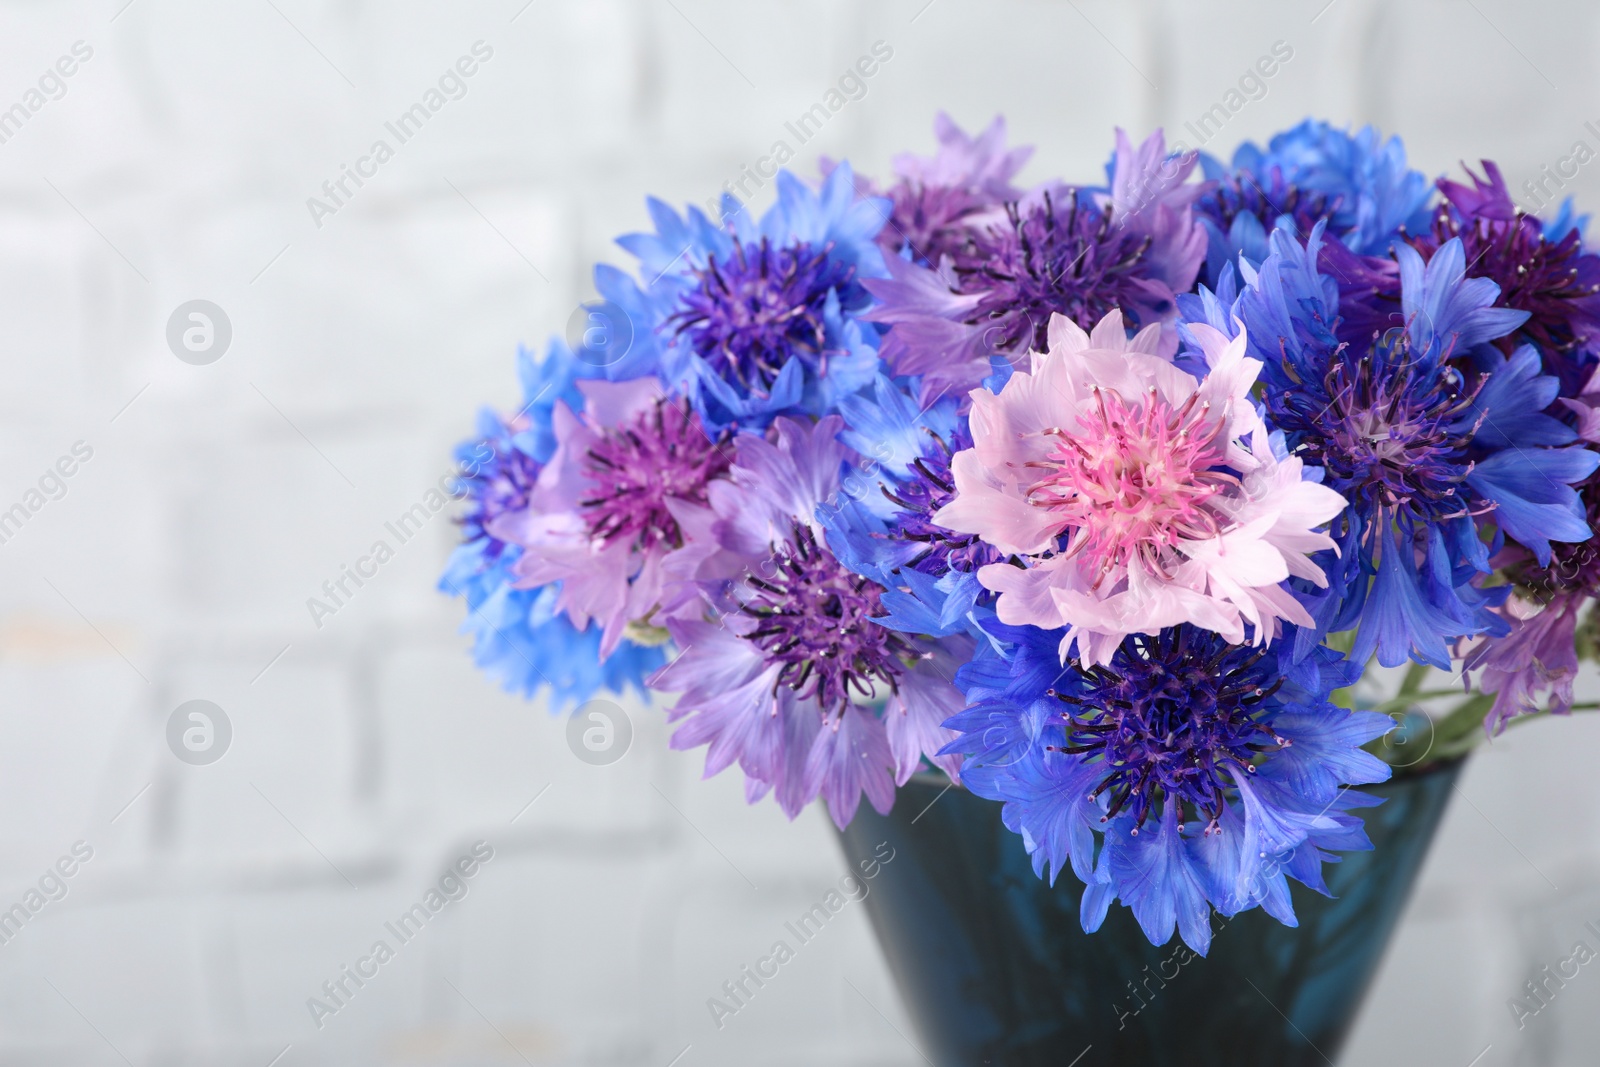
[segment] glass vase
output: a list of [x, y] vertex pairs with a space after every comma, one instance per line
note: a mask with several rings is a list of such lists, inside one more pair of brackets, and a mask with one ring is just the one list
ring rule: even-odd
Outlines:
[[894, 850], [865, 899], [871, 921], [914, 1024], [918, 1051], [937, 1067], [1212, 1067], [1327, 1067], [1335, 1061], [1398, 920], [1461, 770], [1460, 760], [1363, 790], [1386, 799], [1382, 805], [1362, 810], [1375, 850], [1349, 853], [1324, 868], [1331, 900], [1292, 882], [1299, 927], [1286, 927], [1259, 909], [1213, 921], [1214, 939], [1207, 958], [1192, 954], [1176, 936], [1162, 947], [1150, 944], [1127, 909], [1115, 903], [1099, 932], [1086, 935], [1078, 922], [1081, 886], [1068, 869], [1053, 888], [1035, 875], [1020, 837], [1001, 825], [1001, 804], [974, 796], [940, 776], [919, 775], [903, 786], [888, 817], [863, 806], [840, 840], [853, 867], [886, 841]]

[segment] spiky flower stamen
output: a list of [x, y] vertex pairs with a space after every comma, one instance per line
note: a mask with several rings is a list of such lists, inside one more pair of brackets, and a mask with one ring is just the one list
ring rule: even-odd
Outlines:
[[1059, 442], [1049, 458], [1027, 464], [1046, 473], [1027, 489], [1027, 503], [1055, 513], [1070, 530], [1066, 554], [1086, 556], [1100, 577], [1136, 558], [1151, 572], [1167, 573], [1171, 552], [1181, 541], [1213, 538], [1233, 523], [1216, 508], [1216, 497], [1239, 486], [1239, 479], [1226, 469], [1228, 416], [1217, 412], [1195, 392], [1179, 407], [1164, 402], [1153, 385], [1144, 396], [1133, 402], [1094, 386], [1095, 406], [1072, 432], [1055, 427], [1044, 432]]
[[679, 402], [661, 399], [622, 426], [608, 430], [587, 452], [586, 465], [591, 487], [587, 497], [578, 502], [593, 538], [607, 542], [630, 537], [638, 549], [647, 551], [661, 545], [673, 548], [682, 547], [682, 534], [667, 504], [671, 499], [705, 506], [708, 483], [726, 473], [730, 465], [727, 431], [714, 439], [703, 429], [698, 416]]
[[854, 268], [833, 257], [833, 243], [815, 246], [802, 242], [786, 247], [774, 247], [766, 237], [758, 243], [735, 243], [731, 257], [709, 257], [704, 266], [692, 271], [697, 284], [680, 298], [678, 311], [664, 322], [663, 328], [687, 337], [694, 350], [720, 375], [752, 394], [766, 396], [791, 356], [804, 360], [820, 375], [826, 375], [832, 349], [825, 318], [829, 296], [837, 293], [841, 304], [853, 308], [865, 301], [865, 292], [856, 284]]
[[1178, 626], [1155, 635], [1131, 635], [1109, 665], [1075, 669], [1073, 683], [1046, 691], [1070, 707], [1059, 715], [1065, 724], [1066, 744], [1055, 749], [1082, 758], [1102, 775], [1087, 799], [1108, 798], [1103, 823], [1125, 812], [1139, 828], [1168, 804], [1180, 805], [1179, 823], [1192, 816], [1204, 820], [1206, 834], [1216, 833], [1224, 809], [1235, 788], [1234, 773], [1253, 774], [1263, 754], [1290, 745], [1269, 725], [1278, 705], [1272, 699], [1283, 681], [1266, 650], [1228, 644], [1215, 635], [1194, 627]]
[[1465, 482], [1473, 467], [1469, 449], [1483, 417], [1473, 413], [1474, 403], [1488, 378], [1482, 375], [1469, 387], [1447, 358], [1417, 358], [1404, 331], [1396, 329], [1385, 334], [1369, 352], [1358, 356], [1350, 346], [1340, 345], [1329, 360], [1322, 381], [1268, 394], [1267, 403], [1275, 423], [1292, 438], [1305, 462], [1325, 468], [1329, 485], [1360, 506], [1402, 516], [1411, 522], [1441, 521], [1464, 514]]
[[[508, 545], [488, 531], [501, 517], [525, 511], [543, 465], [514, 444], [517, 425], [503, 425], [503, 431], [498, 437], [478, 441], [471, 451], [475, 461], [470, 472], [463, 471], [458, 488], [467, 501], [467, 507], [457, 520], [462, 529], [463, 539], [469, 542], [483, 539], [485, 561], [497, 561]], [[485, 453], [487, 460], [476, 460]]]
[[826, 718], [835, 721], [852, 699], [871, 700], [881, 685], [896, 692], [906, 658], [914, 652], [902, 636], [872, 621], [884, 613], [880, 603], [881, 586], [846, 569], [816, 538], [809, 526], [796, 524], [791, 543], [774, 546], [769, 575], [746, 577], [749, 595], [739, 610], [757, 625], [743, 635], [762, 649], [769, 661], [781, 664], [774, 686], [788, 686], [802, 699], [815, 697]]
[[1058, 197], [1046, 191], [1037, 202], [1012, 202], [1005, 206], [1005, 223], [974, 231], [965, 247], [952, 257], [960, 291], [983, 293], [968, 322], [985, 327], [986, 350], [1020, 355], [1046, 346], [1048, 321], [1053, 313], [1062, 314], [1087, 329], [1114, 308], [1120, 308], [1133, 326], [1143, 326], [1172, 310], [1170, 302], [1160, 298], [1151, 307], [1146, 283], [1140, 269], [1152, 238], [1115, 224], [1111, 204], [1098, 208], [1085, 204], [1080, 193], [1069, 189]]
[[910, 465], [911, 477], [892, 486], [884, 485], [880, 491], [890, 501], [905, 510], [896, 515], [889, 532], [883, 535], [889, 539], [916, 542], [921, 548], [906, 565], [920, 572], [937, 576], [952, 571], [971, 574], [983, 565], [1003, 560], [1003, 555], [973, 534], [957, 532], [940, 525], [933, 520], [934, 513], [954, 499], [955, 488], [949, 464], [955, 452], [971, 446], [970, 434], [960, 429], [949, 442], [929, 430], [937, 451], [917, 458]]

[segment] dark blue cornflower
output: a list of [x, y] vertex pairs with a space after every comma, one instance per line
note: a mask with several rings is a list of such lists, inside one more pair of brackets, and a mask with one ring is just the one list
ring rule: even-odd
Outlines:
[[1325, 893], [1320, 871], [1325, 850], [1370, 848], [1359, 821], [1347, 811], [1372, 801], [1346, 787], [1386, 780], [1390, 770], [1360, 746], [1392, 728], [1387, 716], [1335, 707], [1328, 695], [1360, 674], [1353, 664], [1325, 648], [1295, 664], [1289, 641], [1267, 648], [1230, 644], [1214, 633], [1191, 625], [1127, 637], [1106, 666], [1061, 665], [1052, 633], [990, 624], [992, 635], [1007, 644], [1004, 656], [979, 655], [956, 676], [968, 694], [969, 708], [946, 722], [962, 735], [946, 749], [963, 755], [963, 781], [978, 794], [1004, 801], [1003, 821], [1022, 836], [1037, 872], [1053, 881], [1068, 863], [1086, 886], [1080, 909], [1085, 930], [1098, 929], [1113, 899], [1125, 903], [1154, 944], [1168, 941], [1175, 926], [1187, 944], [1202, 955], [1209, 948], [1211, 910], [1228, 916], [1259, 905], [1290, 926], [1295, 922], [1286, 879], [1291, 877]]
[[1271, 254], [1228, 313], [1216, 299], [1185, 300], [1188, 311], [1231, 333], [1235, 315], [1248, 332], [1251, 354], [1264, 361], [1262, 396], [1269, 425], [1283, 433], [1288, 448], [1322, 470], [1324, 482], [1351, 502], [1329, 531], [1339, 544], [1339, 557], [1324, 564], [1331, 581], [1327, 591], [1302, 590], [1320, 629], [1305, 633], [1302, 650], [1324, 634], [1358, 627], [1352, 657], [1393, 666], [1411, 658], [1449, 670], [1452, 639], [1504, 632], [1505, 623], [1491, 611], [1505, 592], [1478, 588], [1492, 555], [1507, 537], [1548, 562], [1553, 541], [1584, 541], [1591, 535], [1574, 486], [1595, 470], [1597, 454], [1573, 444], [1575, 432], [1543, 411], [1554, 401], [1559, 383], [1541, 372], [1538, 352], [1527, 346], [1506, 357], [1490, 343], [1522, 325], [1528, 313], [1494, 306], [1500, 291], [1488, 278], [1467, 278], [1461, 241], [1446, 241], [1425, 266], [1415, 249], [1396, 246], [1403, 324], [1355, 344], [1340, 339], [1340, 289], [1316, 267], [1324, 233], [1320, 222], [1304, 245], [1282, 224], [1271, 236]]

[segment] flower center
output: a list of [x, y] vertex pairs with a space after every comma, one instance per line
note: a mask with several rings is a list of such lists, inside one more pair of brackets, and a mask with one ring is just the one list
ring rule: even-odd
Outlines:
[[808, 526], [796, 525], [793, 544], [774, 548], [772, 576], [746, 578], [752, 594], [740, 610], [759, 624], [745, 636], [765, 652], [770, 662], [783, 663], [776, 684], [789, 686], [802, 698], [815, 696], [828, 717], [842, 711], [853, 692], [864, 700], [874, 697], [877, 683], [897, 689], [897, 679], [904, 669], [902, 658], [913, 651], [903, 637], [871, 620], [884, 614], [880, 604], [881, 586], [847, 570], [816, 539]]
[[928, 186], [918, 181], [905, 180], [888, 192], [894, 206], [891, 216], [894, 224], [880, 232], [879, 241], [894, 255], [909, 243], [913, 253], [936, 268], [944, 257], [959, 255], [969, 238], [964, 225], [969, 217], [988, 206], [987, 202], [963, 187]]
[[665, 323], [678, 335], [687, 336], [692, 347], [719, 375], [752, 393], [765, 395], [790, 357], [799, 357], [825, 376], [829, 351], [825, 315], [829, 294], [837, 291], [841, 306], [849, 310], [865, 302], [866, 293], [855, 281], [855, 269], [831, 258], [832, 243], [815, 248], [805, 242], [775, 250], [765, 237], [757, 244], [737, 244], [731, 257], [709, 259], [704, 267], [694, 271], [699, 284], [680, 297], [680, 309]]
[[1209, 506], [1212, 499], [1239, 480], [1221, 467], [1226, 458], [1225, 417], [1213, 418], [1208, 402], [1199, 402], [1198, 392], [1177, 409], [1160, 400], [1152, 386], [1143, 402], [1130, 405], [1119, 395], [1094, 387], [1095, 409], [1081, 417], [1079, 430], [1071, 432], [1057, 428], [1044, 431], [1059, 441], [1049, 458], [1028, 464], [1046, 473], [1028, 489], [1028, 503], [1056, 513], [1064, 526], [1074, 528], [1066, 551], [1098, 562], [1097, 585], [1111, 570], [1137, 557], [1152, 571], [1165, 573], [1161, 561], [1180, 539], [1198, 540], [1216, 537], [1227, 521]]
[[1473, 465], [1463, 455], [1477, 429], [1477, 420], [1468, 421], [1478, 388], [1465, 390], [1461, 375], [1443, 359], [1422, 361], [1411, 351], [1404, 333], [1395, 329], [1368, 355], [1354, 361], [1346, 348], [1331, 362], [1320, 391], [1288, 391], [1267, 399], [1280, 425], [1297, 441], [1297, 450], [1308, 464], [1324, 467], [1328, 485], [1355, 502], [1399, 512], [1424, 522], [1459, 516], [1465, 507], [1462, 486]]
[[1148, 307], [1151, 298], [1134, 271], [1151, 241], [1113, 224], [1110, 205], [1101, 211], [1081, 206], [1075, 192], [1060, 206], [1048, 192], [1039, 203], [1025, 208], [1015, 202], [1005, 206], [1009, 225], [975, 236], [966, 250], [955, 256], [954, 264], [961, 290], [986, 292], [967, 322], [989, 326], [985, 341], [991, 350], [1014, 353], [1046, 349], [1050, 314], [1060, 313], [1088, 329], [1112, 309], [1121, 307], [1133, 328], [1142, 325], [1138, 309]]
[[1108, 667], [1075, 668], [1075, 685], [1046, 691], [1071, 707], [1063, 713], [1067, 742], [1057, 750], [1102, 764], [1105, 774], [1088, 798], [1109, 795], [1103, 823], [1125, 810], [1141, 826], [1156, 811], [1159, 800], [1185, 805], [1207, 820], [1206, 833], [1216, 832], [1229, 789], [1235, 785], [1231, 772], [1253, 773], [1258, 754], [1289, 745], [1266, 723], [1277, 706], [1271, 700], [1282, 681], [1264, 660], [1266, 650], [1228, 644], [1209, 632], [1181, 625], [1155, 636], [1136, 634], [1127, 639]]
[[542, 465], [533, 458], [510, 444], [509, 433], [500, 439], [483, 441], [480, 446], [490, 448], [491, 459], [478, 467], [473, 475], [461, 477], [462, 485], [469, 499], [468, 508], [459, 520], [468, 541], [483, 537], [489, 539], [484, 554], [489, 561], [498, 557], [507, 545], [487, 532], [489, 527], [504, 514], [525, 510]]
[[677, 402], [661, 399], [623, 426], [610, 430], [588, 451], [586, 465], [592, 488], [589, 497], [580, 501], [591, 537], [607, 542], [630, 537], [637, 549], [648, 550], [663, 544], [674, 548], [682, 545], [682, 534], [666, 503], [673, 499], [703, 505], [708, 503], [706, 488], [711, 479], [724, 475], [731, 465], [723, 450], [727, 434], [714, 441], [701, 426], [698, 416]]

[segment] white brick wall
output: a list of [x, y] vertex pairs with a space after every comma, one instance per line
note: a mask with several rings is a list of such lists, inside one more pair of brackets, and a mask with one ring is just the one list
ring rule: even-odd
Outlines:
[[[836, 846], [819, 811], [788, 825], [770, 804], [747, 809], [735, 778], [699, 781], [700, 754], [669, 753], [659, 711], [635, 707], [634, 750], [611, 768], [579, 764], [543, 707], [508, 699], [473, 671], [456, 630], [460, 608], [431, 591], [453, 531], [437, 520], [320, 630], [303, 603], [438, 477], [480, 403], [512, 400], [516, 343], [540, 344], [588, 294], [591, 262], [624, 260], [610, 238], [645, 224], [644, 195], [703, 202], [879, 38], [896, 50], [868, 89], [806, 146], [880, 172], [893, 151], [928, 148], [937, 107], [976, 127], [1003, 110], [1017, 138], [1040, 146], [1030, 177], [1097, 175], [1114, 125], [1182, 127], [1280, 38], [1297, 56], [1220, 139], [1260, 137], [1309, 113], [1398, 127], [1426, 170], [1497, 154], [1515, 183], [1555, 159], [1594, 117], [1596, 15], [1577, 0], [1553, 3], [1183, 0], [809, 0], [472, 0], [454, 5], [313, 0], [107, 0], [49, 5], [0, 1], [0, 108], [81, 38], [95, 55], [0, 153], [0, 504], [7, 505], [77, 439], [92, 443], [95, 458], [0, 554], [0, 899], [12, 900], [79, 838], [95, 848], [70, 890], [0, 952], [0, 1062], [23, 1064], [400, 1064], [668, 1064], [787, 1065], [920, 1063], [862, 911], [850, 911], [719, 1033], [703, 1003], [840, 870]], [[1586, 972], [1519, 1034], [1504, 1001], [1600, 917], [1600, 844], [1591, 779], [1600, 723], [1544, 723], [1499, 742], [1472, 767], [1346, 1061], [1356, 1064], [1468, 1064], [1592, 1063], [1600, 980]], [[318, 1031], [304, 1004], [478, 838], [497, 852], [453, 904]], [[304, 203], [479, 38], [495, 53], [454, 100], [336, 215], [315, 228]], [[167, 315], [196, 296], [224, 306], [235, 328], [231, 351], [210, 367], [180, 364], [163, 342]], [[233, 750], [211, 767], [179, 764], [163, 742], [171, 709], [199, 697], [227, 709]], [[1599, 170], [1580, 176], [1580, 200], [1600, 205]]]

